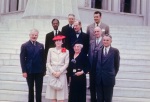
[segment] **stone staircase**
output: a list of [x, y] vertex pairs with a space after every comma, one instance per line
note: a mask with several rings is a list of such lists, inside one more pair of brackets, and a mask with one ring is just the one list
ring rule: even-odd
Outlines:
[[[149, 40], [150, 36], [150, 28], [148, 27], [142, 27], [136, 26], [132, 27], [124, 26], [110, 26], [110, 30], [111, 34], [113, 37], [113, 41], [112, 46], [118, 48], [120, 51], [121, 61], [120, 70], [117, 76], [117, 80], [116, 85], [114, 89], [114, 93], [113, 102], [150, 102], [150, 46], [149, 48], [150, 42]], [[19, 58], [20, 48], [21, 44], [29, 39], [28, 35], [30, 31], [23, 29], [12, 29], [5, 27], [4, 28], [0, 26], [0, 102], [27, 102], [27, 93], [28, 89], [27, 87], [26, 80], [22, 77], [20, 63]], [[45, 38], [45, 34], [49, 31], [41, 30], [40, 31], [38, 41], [44, 43]], [[47, 102], [50, 100], [46, 100], [44, 96], [45, 94], [47, 76], [44, 77], [43, 96], [43, 102]], [[89, 100], [89, 92], [87, 89], [87, 102], [91, 102]]]

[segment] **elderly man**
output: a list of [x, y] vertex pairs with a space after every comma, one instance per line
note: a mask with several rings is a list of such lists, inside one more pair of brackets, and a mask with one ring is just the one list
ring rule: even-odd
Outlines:
[[43, 82], [43, 76], [45, 75], [46, 69], [44, 59], [44, 48], [43, 44], [42, 44], [37, 41], [38, 35], [38, 30], [34, 29], [33, 28], [30, 32], [29, 37], [30, 37], [29, 41], [25, 42], [27, 43], [22, 44], [21, 49], [20, 56], [20, 60], [22, 71], [23, 77], [26, 78], [28, 86], [29, 91], [28, 98], [28, 102], [34, 102], [34, 84], [35, 82], [36, 96], [36, 102], [41, 102], [41, 97]]
[[97, 27], [97, 26], [101, 28], [102, 34], [102, 35], [109, 34], [109, 26], [103, 23], [102, 24], [101, 17], [102, 17], [102, 13], [98, 11], [95, 11], [94, 14], [94, 20], [95, 22], [87, 27], [87, 33], [90, 37], [90, 41], [95, 39], [94, 32], [94, 28]]
[[113, 90], [113, 88], [115, 84], [115, 78], [118, 72], [120, 63], [120, 59], [119, 50], [115, 48], [111, 47], [112, 38], [111, 35], [104, 35], [103, 40], [103, 45], [104, 47], [100, 50], [98, 52], [98, 57], [96, 69], [96, 84], [97, 98], [97, 102], [112, 102]]
[[90, 45], [89, 53], [88, 54], [90, 65], [89, 76], [90, 74], [90, 88], [91, 102], [96, 102], [96, 71], [97, 57], [98, 49], [99, 51], [102, 47], [103, 46], [102, 41], [102, 35], [101, 37], [102, 32], [100, 27], [95, 27], [94, 30], [95, 39], [93, 40], [91, 40]]

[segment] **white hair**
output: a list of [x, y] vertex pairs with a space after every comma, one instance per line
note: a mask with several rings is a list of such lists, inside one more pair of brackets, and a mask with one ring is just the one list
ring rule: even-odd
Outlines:
[[78, 45], [82, 48], [81, 49], [83, 48], [83, 44], [76, 44], [74, 45]]
[[34, 28], [30, 30], [30, 34], [35, 33], [35, 32], [39, 33], [40, 32], [36, 29]]

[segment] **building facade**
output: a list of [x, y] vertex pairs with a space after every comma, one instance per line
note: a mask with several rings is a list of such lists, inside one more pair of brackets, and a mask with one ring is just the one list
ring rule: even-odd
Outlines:
[[[80, 17], [76, 17], [79, 18], [86, 24], [89, 22], [93, 22], [93, 12], [97, 10], [100, 10], [103, 14], [103, 18], [102, 18], [106, 23], [114, 25], [119, 25], [117, 24], [124, 25], [139, 25], [150, 26], [150, 10], [149, 12], [150, 6], [150, 1], [148, 0], [77, 0], [77, 7], [78, 5], [78, 12], [76, 12], [77, 10], [73, 11], [72, 12], [78, 15], [79, 12], [79, 14]], [[0, 0], [0, 9], [1, 21], [2, 21], [7, 18], [11, 17], [11, 19], [16, 18], [16, 15], [18, 19], [24, 17], [26, 12], [24, 11], [29, 11], [29, 9], [27, 7], [31, 1], [34, 1], [36, 0]], [[33, 3], [30, 11], [34, 10], [36, 7], [40, 6], [45, 9], [44, 5], [48, 3], [48, 0], [37, 0], [36, 1], [37, 2], [43, 2], [38, 5], [35, 3]], [[76, 6], [74, 2], [72, 1], [76, 1], [76, 0], [71, 1], [69, 0], [68, 1], [68, 5], [75, 6]], [[40, 14], [40, 12], [37, 12], [37, 15], [43, 15], [44, 18], [44, 14], [45, 15], [48, 17], [45, 13]], [[52, 14], [54, 10], [52, 8], [52, 12], [51, 10], [47, 11], [49, 14]], [[51, 3], [49, 4], [51, 4], [56, 1], [54, 0], [49, 0]], [[68, 0], [65, 0], [60, 0], [64, 2]], [[67, 17], [67, 14], [65, 14], [64, 17]], [[64, 5], [61, 1], [62, 5], [63, 7]], [[30, 14], [32, 13], [34, 12], [30, 12]], [[85, 18], [86, 16], [86, 20]]]

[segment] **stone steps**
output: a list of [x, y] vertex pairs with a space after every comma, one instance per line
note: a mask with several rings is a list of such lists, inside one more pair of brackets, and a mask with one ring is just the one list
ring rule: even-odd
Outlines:
[[[141, 89], [146, 89], [144, 90], [149, 89], [150, 89], [150, 80], [141, 80], [125, 79], [117, 79], [116, 82], [115, 88], [127, 88], [132, 89], [136, 88]], [[0, 83], [0, 90], [4, 90], [19, 91], [28, 91], [27, 83], [24, 81], [13, 81], [15, 80], [5, 81], [6, 80], [2, 81], [4, 80], [0, 81], [1, 85]], [[47, 84], [47, 80], [46, 79], [48, 78], [44, 78], [43, 89], [43, 93], [45, 93]], [[19, 77], [23, 78], [22, 76]], [[89, 91], [88, 89], [87, 91]], [[88, 82], [87, 83], [88, 85]]]
[[[113, 41], [112, 46], [118, 48], [120, 52], [121, 59], [121, 63], [119, 71], [117, 76], [116, 77], [116, 84], [114, 89], [114, 93], [113, 102], [150, 102], [150, 51], [150, 47], [148, 47], [150, 44], [149, 38], [150, 36], [150, 28], [148, 27], [143, 27], [135, 26], [137, 27], [119, 26], [110, 26], [110, 31], [113, 38]], [[11, 28], [10, 26], [8, 30], [3, 29], [2, 31], [0, 28], [0, 102], [27, 102], [27, 88], [26, 79], [22, 77], [20, 63], [19, 59], [20, 49], [21, 44], [27, 41], [28, 41], [29, 28], [32, 28], [33, 25], [27, 26], [25, 21], [14, 23], [12, 20], [11, 24]], [[29, 24], [34, 22], [34, 24], [41, 24], [41, 25], [37, 25], [37, 28], [41, 26], [40, 34], [38, 40], [43, 43], [44, 43], [46, 32], [47, 34], [50, 30], [51, 32], [52, 27], [45, 25], [43, 25], [45, 21], [40, 21], [36, 23], [35, 22], [35, 21], [30, 20], [26, 20]], [[46, 86], [47, 74], [44, 78], [43, 95], [43, 102], [49, 102], [44, 97]], [[87, 102], [90, 102], [89, 90], [87, 88]], [[87, 87], [89, 84], [89, 78], [87, 74]], [[84, 28], [86, 28], [85, 26], [84, 24]], [[7, 37], [7, 41], [5, 40]]]
[[[125, 53], [120, 52], [121, 56], [121, 59], [130, 59], [135, 60], [133, 59], [138, 60], [136, 59], [145, 60], [149, 60], [150, 55], [142, 55], [134, 54], [122, 55]], [[0, 60], [10, 59], [13, 60], [17, 60], [18, 59], [19, 60], [20, 59], [20, 55], [19, 54], [15, 54], [16, 52], [11, 54], [7, 53], [3, 52], [5, 53], [1, 53], [0, 56]]]
[[[141, 59], [125, 59], [121, 58], [121, 60], [120, 64], [124, 64], [135, 65], [150, 65], [150, 59], [143, 59], [145, 60]], [[18, 59], [0, 59], [1, 64], [0, 65], [8, 65], [6, 66], [11, 65], [20, 65], [20, 60]]]
[[[117, 76], [116, 75], [117, 80], [121, 80], [124, 81], [129, 80], [129, 79], [134, 81], [139, 80], [144, 82], [145, 80], [145, 83], [150, 81], [150, 74], [147, 72], [148, 73], [144, 72], [130, 72], [120, 71]], [[6, 72], [8, 73], [4, 72], [0, 72], [0, 81], [11, 81], [18, 82], [22, 82], [26, 81], [25, 78], [22, 77], [21, 70], [19, 69], [17, 70], [20, 70], [20, 73], [16, 72], [18, 73], [14, 72]], [[48, 76], [47, 74], [44, 78], [44, 82], [46, 82], [48, 77]], [[87, 78], [88, 80], [88, 75]], [[6, 77], [3, 77], [4, 76]]]
[[[144, 65], [133, 65], [125, 64], [121, 64], [120, 67], [119, 73], [122, 72], [134, 72], [149, 73], [150, 71], [150, 66], [146, 65], [148, 66]], [[9, 66], [0, 66], [0, 73], [3, 73], [1, 72], [6, 73], [21, 73], [21, 69], [20, 65], [18, 66], [13, 66], [7, 65]]]

